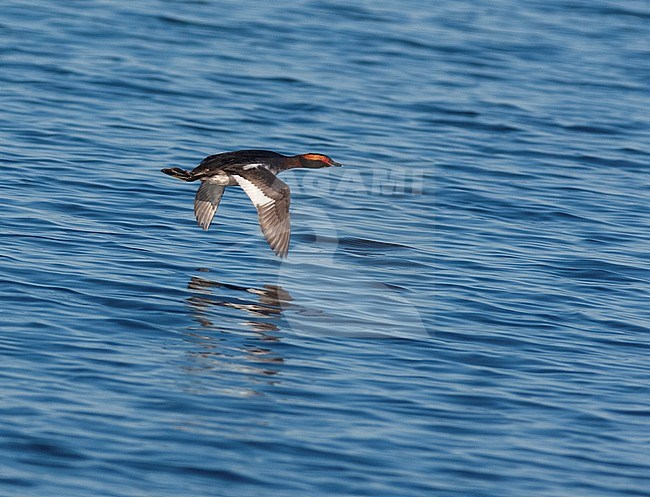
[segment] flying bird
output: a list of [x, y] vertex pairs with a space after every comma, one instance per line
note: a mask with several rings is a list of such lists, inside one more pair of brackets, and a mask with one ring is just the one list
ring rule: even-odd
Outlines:
[[208, 230], [227, 186], [239, 186], [243, 189], [257, 209], [261, 230], [272, 250], [280, 257], [286, 257], [289, 249], [290, 233], [290, 187], [275, 175], [286, 170], [300, 168], [316, 169], [341, 165], [325, 155], [315, 153], [287, 156], [272, 151], [260, 150], [241, 150], [207, 156], [194, 170], [188, 171], [177, 167], [162, 169], [163, 173], [187, 182], [200, 181], [201, 184], [195, 196], [194, 211], [199, 226], [204, 230]]

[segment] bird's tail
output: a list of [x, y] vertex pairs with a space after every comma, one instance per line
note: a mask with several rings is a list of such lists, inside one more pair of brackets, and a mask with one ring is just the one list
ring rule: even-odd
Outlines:
[[166, 174], [184, 181], [194, 181], [196, 178], [192, 175], [190, 171], [187, 171], [177, 167], [172, 168], [168, 168], [160, 170]]

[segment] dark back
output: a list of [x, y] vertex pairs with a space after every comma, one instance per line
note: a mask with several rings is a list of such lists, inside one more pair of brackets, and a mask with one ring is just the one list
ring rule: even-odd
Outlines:
[[213, 173], [219, 170], [223, 170], [227, 171], [228, 168], [234, 166], [241, 166], [249, 164], [262, 162], [273, 166], [288, 157], [272, 151], [264, 150], [241, 150], [238, 151], [222, 153], [208, 156], [191, 172], [195, 174], [204, 173]]

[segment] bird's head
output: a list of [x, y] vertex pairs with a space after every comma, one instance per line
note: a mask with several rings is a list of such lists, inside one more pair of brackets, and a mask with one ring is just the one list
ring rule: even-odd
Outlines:
[[342, 166], [342, 164], [336, 162], [332, 159], [326, 155], [314, 153], [306, 153], [308, 154], [297, 155], [302, 168], [322, 168], [334, 166]]

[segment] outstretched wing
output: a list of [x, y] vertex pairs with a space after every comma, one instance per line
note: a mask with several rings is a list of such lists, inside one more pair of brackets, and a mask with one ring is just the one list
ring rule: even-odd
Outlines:
[[220, 185], [215, 184], [203, 181], [197, 192], [194, 203], [194, 211], [198, 224], [202, 229], [207, 230], [209, 227], [216, 212], [224, 191], [225, 187]]
[[272, 250], [280, 257], [286, 257], [288, 253], [290, 237], [290, 216], [289, 212], [290, 198], [290, 188], [264, 166], [246, 166], [232, 175], [249, 197], [257, 210], [261, 229]]

